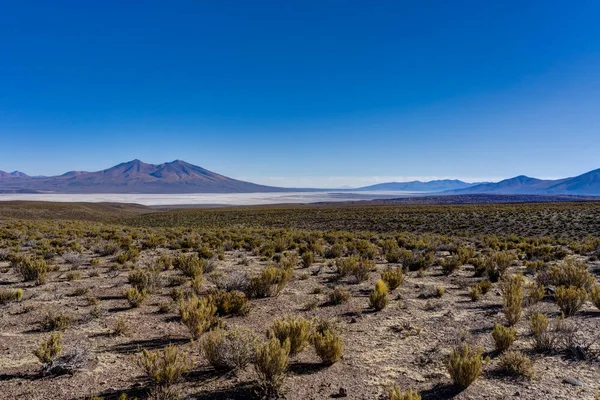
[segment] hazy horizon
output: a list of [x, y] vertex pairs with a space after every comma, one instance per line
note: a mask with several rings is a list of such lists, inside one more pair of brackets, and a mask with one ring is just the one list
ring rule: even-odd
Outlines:
[[[440, 180], [459, 180], [469, 183], [498, 182], [507, 179], [513, 178], [513, 176], [507, 177], [493, 177], [484, 178], [441, 176], [384, 176], [362, 177], [333, 176], [323, 177], [305, 177], [297, 178], [291, 181], [291, 185], [284, 185], [281, 183], [290, 183], [290, 180], [284, 177], [270, 176], [257, 178], [242, 176], [232, 176], [231, 178], [271, 186], [290, 188], [338, 189], [356, 189], [381, 183], [404, 182], [420, 181], [425, 182]], [[95, 172], [76, 168], [53, 175], [46, 175], [32, 174], [22, 170], [8, 170], [4, 172], [21, 172], [33, 177], [42, 177], [59, 176], [68, 172], [76, 171], [83, 172]], [[553, 180], [567, 177], [536, 177], [533, 178]], [[144, 160], [135, 159], [126, 161], [124, 163], [138, 160], [145, 163]], [[353, 182], [355, 186], [352, 186], [349, 182]], [[101, 169], [104, 170], [113, 166]], [[589, 172], [584, 170], [582, 173]], [[171, 162], [176, 160], [174, 160], [164, 162]]]
[[397, 2], [276, 2], [272, 1], [217, 3], [184, 1], [173, 4], [150, 1], [142, 5], [110, 1], [98, 3], [63, 1], [51, 2], [35, 1], [6, 3], [0, 18], [0, 50], [4, 56], [0, 68], [0, 170], [19, 170], [31, 175], [58, 175], [73, 169], [95, 171], [137, 158], [153, 165], [178, 158], [231, 178], [284, 187], [356, 187], [390, 181], [428, 180], [448, 178], [468, 181], [497, 181], [523, 174], [541, 179], [570, 177], [599, 168], [600, 40], [600, 3], [510, 2], [411, 3]]

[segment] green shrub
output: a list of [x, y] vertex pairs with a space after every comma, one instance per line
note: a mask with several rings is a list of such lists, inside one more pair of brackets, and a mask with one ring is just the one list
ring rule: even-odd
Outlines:
[[179, 303], [179, 312], [182, 322], [189, 330], [193, 339], [197, 339], [205, 332], [220, 325], [220, 321], [216, 315], [217, 308], [213, 301], [210, 298], [206, 297], [199, 298], [193, 295], [186, 301], [181, 299]]
[[439, 265], [440, 265], [445, 276], [446, 275], [450, 275], [454, 272], [459, 269], [462, 264], [462, 262], [461, 258], [457, 255], [456, 256], [452, 256], [442, 259], [439, 261]]
[[221, 316], [232, 315], [242, 316], [248, 314], [249, 308], [248, 300], [245, 294], [239, 291], [230, 291], [230, 292], [219, 290], [212, 290], [210, 293], [210, 297], [216, 305], [216, 314]]
[[469, 247], [457, 247], [457, 249], [452, 253], [455, 253], [457, 257], [458, 256], [461, 265], [465, 264], [471, 259], [475, 257], [476, 252], [475, 248]]
[[62, 335], [61, 333], [53, 333], [50, 337], [46, 342], [42, 342], [39, 348], [34, 351], [34, 355], [38, 358], [41, 363], [46, 364], [50, 364], [62, 351], [62, 347], [61, 343]]
[[358, 265], [359, 259], [357, 256], [351, 256], [349, 257], [336, 259], [335, 263], [336, 267], [336, 271], [338, 278], [342, 278], [351, 274], [356, 268], [357, 263]]
[[485, 280], [478, 283], [479, 288], [482, 294], [483, 295], [487, 294], [490, 291], [493, 286], [493, 285], [490, 281], [486, 280]]
[[21, 276], [24, 281], [35, 281], [38, 286], [46, 282], [46, 276], [48, 271], [48, 267], [45, 260], [41, 259], [32, 259], [27, 256], [20, 256], [13, 260], [13, 266], [17, 274]]
[[531, 315], [529, 319], [533, 340], [534, 349], [541, 352], [553, 351], [557, 342], [557, 337], [553, 332], [549, 330], [549, 320], [545, 315], [538, 312], [536, 312]]
[[401, 260], [401, 250], [397, 244], [396, 245], [391, 247], [391, 248], [385, 250], [385, 257], [387, 262], [392, 263], [399, 263]]
[[516, 258], [515, 254], [507, 251], [499, 251], [485, 257], [485, 270], [488, 277], [491, 282], [495, 282], [503, 276], [512, 263]]
[[82, 273], [79, 271], [71, 271], [66, 274], [66, 279], [71, 282], [72, 281], [80, 280], [82, 277]]
[[286, 316], [282, 319], [273, 321], [273, 325], [267, 332], [268, 338], [277, 338], [282, 344], [286, 341], [290, 343], [289, 350], [289, 355], [294, 356], [301, 352], [308, 344], [310, 339], [313, 325], [311, 321], [301, 317]]
[[196, 253], [190, 254], [181, 254], [175, 259], [174, 266], [179, 270], [186, 276], [192, 279], [202, 275], [206, 264], [206, 260], [200, 259]]
[[377, 311], [384, 309], [388, 302], [388, 288], [383, 280], [379, 279], [376, 283], [375, 288], [370, 294], [369, 299], [369, 305]]
[[394, 290], [402, 284], [404, 280], [403, 272], [401, 267], [391, 268], [393, 267], [387, 267], [386, 270], [381, 272], [381, 278], [387, 285], [390, 290]]
[[350, 292], [342, 288], [338, 287], [336, 287], [330, 292], [328, 296], [329, 298], [329, 304], [333, 305], [337, 305], [345, 303], [351, 298]]
[[136, 268], [129, 272], [128, 277], [128, 282], [139, 291], [145, 290], [151, 292], [160, 286], [160, 267], [153, 267], [145, 269]]
[[139, 248], [133, 247], [129, 247], [127, 251], [119, 253], [116, 258], [117, 263], [122, 264], [124, 264], [129, 261], [134, 263], [138, 260], [140, 252]]
[[441, 298], [445, 293], [445, 287], [443, 286], [422, 286], [420, 290], [419, 297], [420, 298], [426, 299], [433, 298]]
[[511, 327], [506, 327], [500, 324], [495, 324], [494, 328], [492, 332], [492, 336], [494, 340], [496, 350], [500, 352], [506, 351], [512, 344], [516, 338], [516, 329]]
[[156, 267], [161, 270], [169, 270], [173, 268], [175, 263], [175, 258], [169, 255], [163, 254], [156, 260]]
[[527, 298], [527, 304], [529, 305], [533, 305], [538, 303], [544, 298], [545, 294], [545, 290], [544, 286], [538, 283], [530, 283], [527, 287], [528, 291]]
[[511, 275], [509, 276], [505, 276], [500, 287], [502, 292], [504, 305], [503, 306], [503, 312], [509, 325], [512, 326], [516, 324], [522, 315], [522, 308], [524, 296], [523, 283], [523, 277], [520, 275]]
[[17, 302], [18, 302], [22, 301], [23, 297], [23, 290], [19, 288], [13, 291], [13, 300]]
[[323, 332], [315, 332], [312, 337], [311, 340], [317, 354], [321, 359], [323, 364], [328, 365], [332, 365], [340, 359], [343, 353], [343, 340], [337, 333], [326, 328]]
[[329, 259], [331, 259], [340, 258], [344, 253], [345, 248], [343, 244], [339, 242], [335, 242], [330, 248], [325, 251], [325, 257]]
[[205, 334], [201, 340], [201, 347], [202, 353], [209, 363], [217, 370], [229, 370], [242, 369], [246, 367], [252, 359], [256, 342], [256, 338], [250, 330], [236, 329], [229, 331], [225, 331], [221, 329], [216, 329]]
[[599, 309], [600, 309], [600, 285], [594, 285], [590, 290], [589, 294], [590, 300], [595, 307]]
[[178, 302], [185, 297], [183, 290], [180, 288], [172, 288], [170, 292], [169, 291], [169, 295], [174, 302]]
[[131, 307], [136, 308], [140, 306], [148, 298], [148, 294], [145, 288], [141, 291], [134, 287], [132, 287], [125, 292], [125, 296], [128, 302]]
[[23, 290], [21, 289], [10, 290], [8, 289], [0, 289], [0, 305], [2, 305], [6, 304], [10, 302], [17, 302], [22, 300], [23, 294]]
[[158, 387], [167, 388], [176, 383], [183, 374], [190, 368], [191, 364], [185, 352], [180, 351], [173, 345], [169, 345], [162, 350], [153, 352], [143, 349], [137, 360], [138, 364], [142, 369], [153, 385]]
[[587, 265], [583, 262], [576, 261], [572, 259], [567, 259], [560, 263], [551, 267], [546, 277], [542, 274], [542, 280], [547, 279], [549, 283], [555, 286], [574, 286], [578, 288], [590, 289], [594, 281], [594, 279], [589, 272]]
[[360, 240], [354, 242], [355, 250], [358, 254], [360, 258], [365, 259], [371, 260], [375, 258], [379, 253], [379, 248], [371, 242], [367, 240], [360, 239]]
[[286, 286], [292, 275], [292, 271], [288, 269], [284, 269], [271, 266], [264, 269], [260, 275], [251, 278], [247, 292], [248, 297], [255, 298], [273, 297], [278, 295]]
[[424, 270], [431, 266], [435, 259], [435, 255], [433, 251], [419, 252], [413, 252], [409, 250], [402, 250], [400, 258], [404, 267], [408, 268], [409, 271], [415, 271]]
[[474, 276], [477, 277], [482, 277], [487, 274], [487, 269], [488, 261], [487, 257], [483, 256], [477, 256], [479, 257], [470, 258], [472, 259], [468, 260], [469, 264], [473, 265], [474, 269]]
[[571, 316], [581, 309], [587, 298], [587, 291], [583, 288], [578, 288], [574, 286], [561, 286], [556, 289], [555, 294], [556, 302], [565, 317]]
[[364, 282], [364, 281], [368, 280], [369, 276], [369, 272], [375, 270], [375, 262], [371, 260], [367, 259], [360, 259], [358, 263], [355, 264], [353, 269], [352, 274], [356, 279], [358, 283]]
[[461, 389], [465, 389], [473, 383], [479, 376], [482, 370], [484, 363], [482, 356], [483, 351], [481, 348], [475, 351], [471, 350], [467, 344], [463, 346], [453, 350], [447, 363], [447, 370], [454, 384]]
[[191, 286], [195, 294], [200, 294], [203, 281], [203, 276], [202, 274], [198, 274], [191, 278]]
[[112, 241], [104, 241], [94, 247], [93, 251], [97, 254], [104, 257], [113, 255], [117, 253], [119, 249], [119, 245], [116, 243]]
[[389, 389], [388, 394], [389, 400], [421, 400], [421, 397], [419, 393], [415, 391], [414, 393], [410, 387], [407, 392], [403, 392], [399, 386], [396, 385]]
[[520, 351], [511, 350], [504, 353], [499, 359], [499, 367], [501, 371], [510, 375], [531, 378], [534, 373], [532, 360]]
[[482, 294], [480, 287], [478, 284], [476, 284], [472, 286], [470, 292], [470, 296], [472, 301], [476, 301], [480, 299]]
[[129, 324], [125, 318], [120, 317], [115, 320], [115, 321], [113, 325], [113, 329], [112, 331], [113, 335], [118, 336], [127, 336], [131, 333], [131, 328]]
[[276, 398], [280, 391], [284, 381], [285, 375], [288, 365], [288, 358], [290, 350], [290, 344], [288, 339], [283, 344], [277, 338], [272, 338], [265, 343], [255, 346], [255, 356], [254, 365], [258, 380], [259, 385], [263, 392], [265, 398]]
[[63, 313], [51, 312], [45, 313], [45, 315], [41, 323], [41, 330], [46, 331], [65, 330], [70, 326], [74, 319], [72, 315], [67, 314]]
[[279, 262], [282, 269], [292, 271], [297, 265], [299, 261], [299, 256], [295, 253], [285, 253], [283, 257], [282, 256]]
[[303, 268], [309, 268], [312, 264], [314, 261], [314, 256], [312, 252], [306, 252], [302, 254], [302, 264]]

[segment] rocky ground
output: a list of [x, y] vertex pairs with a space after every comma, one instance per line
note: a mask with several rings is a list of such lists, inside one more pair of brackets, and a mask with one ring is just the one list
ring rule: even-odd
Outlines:
[[[322, 366], [313, 349], [309, 348], [291, 360], [284, 386], [284, 396], [288, 399], [322, 399], [336, 397], [342, 387], [350, 399], [369, 399], [386, 398], [388, 388], [393, 384], [418, 390], [424, 398], [494, 399], [515, 398], [538, 399], [592, 399], [600, 386], [599, 359], [577, 360], [562, 350], [550, 355], [533, 352], [527, 316], [534, 311], [541, 311], [552, 317], [560, 316], [558, 308], [548, 295], [542, 302], [525, 309], [524, 316], [517, 325], [518, 336], [514, 346], [535, 360], [535, 375], [530, 379], [509, 377], [499, 373], [491, 332], [496, 322], [503, 323], [502, 298], [497, 285], [478, 301], [471, 301], [469, 287], [480, 278], [473, 278], [473, 267], [466, 265], [450, 276], [442, 275], [439, 267], [431, 267], [423, 273], [409, 272], [401, 286], [390, 293], [390, 304], [380, 312], [368, 308], [368, 296], [380, 274], [372, 271], [367, 281], [356, 284], [351, 276], [335, 282], [335, 268], [330, 260], [318, 257], [310, 268], [296, 267], [291, 281], [278, 297], [252, 300], [248, 316], [225, 318], [225, 325], [248, 327], [262, 337], [273, 319], [292, 314], [336, 321], [344, 341], [344, 355], [340, 361], [329, 367]], [[100, 257], [87, 250], [84, 264], [76, 268], [57, 257], [53, 263], [56, 270], [49, 273], [47, 283], [39, 286], [22, 282], [6, 261], [0, 264], [0, 289], [23, 288], [24, 300], [0, 306], [0, 397], [10, 399], [86, 399], [98, 396], [108, 399], [116, 398], [122, 393], [143, 397], [148, 384], [136, 362], [136, 354], [142, 349], [160, 349], [171, 342], [190, 355], [195, 364], [176, 387], [185, 399], [244, 399], [253, 397], [255, 376], [251, 365], [241, 372], [217, 373], [201, 356], [197, 342], [192, 342], [187, 329], [180, 321], [168, 287], [157, 290], [140, 308], [131, 308], [123, 294], [128, 285], [128, 270], [111, 268], [115, 263], [112, 257]], [[85, 354], [85, 362], [74, 375], [46, 376], [40, 373], [40, 363], [32, 353], [50, 334], [40, 330], [40, 321], [51, 311], [71, 314], [75, 320], [63, 333], [64, 354], [75, 351]], [[478, 380], [461, 393], [452, 386], [445, 364], [451, 349], [463, 342], [482, 347], [490, 358]], [[219, 276], [260, 270], [268, 263], [265, 259], [240, 250], [225, 252], [223, 260], [217, 260], [215, 270], [206, 277], [201, 291], [208, 291]], [[600, 311], [587, 302], [582, 311], [569, 319], [584, 337], [591, 339], [600, 333]], [[352, 295], [348, 303], [335, 306], [327, 305], [327, 293], [335, 286], [344, 286]], [[158, 248], [143, 251], [139, 264], [144, 265], [173, 250]], [[130, 330], [126, 335], [113, 335], [113, 328], [118, 318], [125, 319]], [[432, 288], [444, 286], [446, 292], [440, 297], [425, 298]], [[380, 271], [390, 264], [379, 256], [376, 267]], [[179, 273], [169, 269], [161, 274], [164, 280]], [[80, 272], [78, 279], [68, 281], [68, 272]], [[159, 305], [172, 303], [166, 313], [159, 313]], [[91, 258], [99, 258], [99, 264], [93, 267], [88, 263]], [[523, 268], [515, 264], [515, 271]]]

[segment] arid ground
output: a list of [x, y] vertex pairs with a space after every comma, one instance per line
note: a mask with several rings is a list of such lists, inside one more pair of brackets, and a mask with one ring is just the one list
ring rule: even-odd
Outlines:
[[[136, 205], [0, 202], [0, 399], [115, 399], [119, 398], [246, 399], [253, 398], [320, 399], [342, 397], [353, 399], [388, 399], [395, 384], [402, 394], [411, 389], [425, 399], [595, 399], [600, 389], [600, 202], [482, 205], [290, 206], [158, 212]], [[305, 323], [309, 331], [301, 352], [288, 356], [278, 389], [269, 391], [257, 372], [257, 357], [253, 354], [238, 368], [215, 368], [201, 348], [210, 332], [245, 332], [253, 353], [267, 342], [267, 330], [284, 317]], [[186, 366], [172, 383], [164, 384], [149, 376], [140, 365], [144, 348], [160, 358], [171, 344]], [[467, 344], [473, 357], [461, 361], [481, 364], [468, 386], [459, 384], [448, 360]], [[218, 309], [203, 315], [207, 322], [195, 337], [181, 310], [195, 300], [204, 300]], [[344, 344], [329, 363], [316, 353], [316, 333], [330, 332]], [[508, 350], [499, 349], [492, 334], [496, 325], [514, 333]], [[383, 307], [376, 307], [375, 286], [381, 278], [387, 286]], [[61, 349], [51, 354], [51, 338], [59, 337]], [[223, 307], [229, 292], [239, 307]], [[544, 330], [532, 321], [547, 320]], [[507, 352], [519, 359], [510, 361]]]

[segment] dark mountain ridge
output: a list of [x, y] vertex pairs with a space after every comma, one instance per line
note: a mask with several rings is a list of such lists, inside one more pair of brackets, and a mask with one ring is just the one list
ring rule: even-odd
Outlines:
[[228, 193], [273, 192], [288, 191], [288, 189], [260, 185], [230, 178], [180, 160], [164, 163], [158, 165], [148, 164], [136, 159], [101, 171], [92, 172], [80, 171], [73, 171], [57, 176], [35, 178], [29, 177], [9, 177], [0, 176], [0, 190], [5, 192], [28, 191], [63, 193], [164, 193]]

